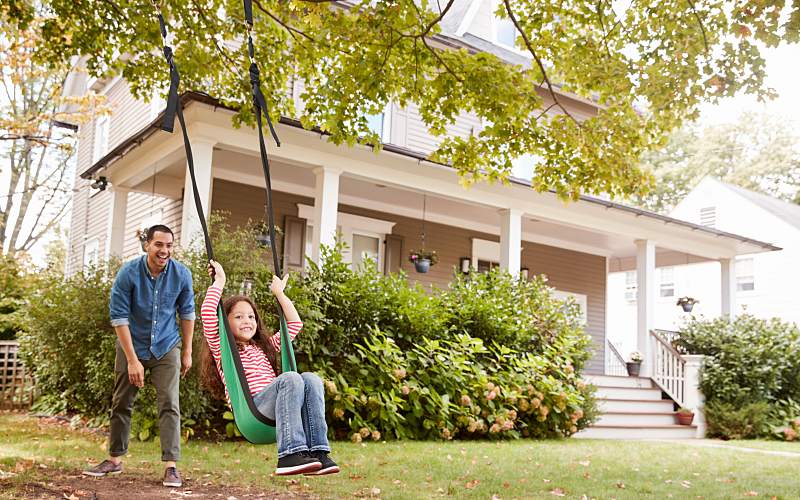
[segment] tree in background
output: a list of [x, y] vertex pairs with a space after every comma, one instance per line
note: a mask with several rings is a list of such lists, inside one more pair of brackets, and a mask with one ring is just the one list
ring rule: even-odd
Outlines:
[[704, 126], [693, 124], [678, 130], [672, 135], [664, 148], [644, 155], [642, 163], [643, 168], [652, 172], [656, 179], [655, 189], [645, 196], [633, 199], [635, 204], [656, 212], [667, 213], [678, 203], [706, 176], [712, 176], [722, 181], [788, 201], [800, 204], [800, 132], [796, 123], [779, 116], [762, 113], [745, 112], [733, 122]]
[[19, 29], [15, 20], [2, 17], [0, 21], [0, 70], [2, 74], [2, 93], [0, 97], [0, 193], [0, 254], [14, 256], [27, 251], [58, 224], [65, 212], [70, 198], [72, 183], [70, 163], [75, 150], [76, 136], [74, 130], [57, 127], [59, 123], [76, 124], [86, 122], [95, 114], [108, 114], [108, 108], [102, 105], [104, 98], [90, 94], [79, 97], [65, 97], [61, 95], [64, 81], [71, 67], [63, 61], [47, 63], [36, 57], [41, 43], [41, 21], [31, 20], [26, 29]]
[[[588, 192], [623, 197], [642, 193], [652, 178], [637, 167], [641, 153], [657, 145], [686, 119], [697, 118], [697, 105], [745, 91], [766, 99], [773, 93], [763, 86], [764, 61], [758, 48], [800, 39], [800, 9], [797, 2], [787, 8], [787, 0], [670, 0], [647, 2], [505, 0], [498, 2], [483, 1], [483, 17], [495, 5], [495, 15], [506, 20], [516, 48], [528, 57], [524, 64], [510, 64], [489, 53], [456, 48], [461, 41], [446, 34], [470, 11], [473, 3], [465, 0], [359, 0], [351, 2], [262, 0], [253, 2], [256, 52], [262, 71], [261, 78], [272, 116], [297, 116], [287, 90], [294, 78], [304, 82], [302, 125], [321, 128], [334, 143], [378, 142], [378, 136], [369, 130], [366, 116], [381, 112], [389, 102], [405, 107], [416, 104], [431, 134], [442, 139], [432, 158], [453, 165], [466, 185], [477, 180], [506, 180], [517, 157], [536, 158], [531, 185], [538, 190], [552, 189], [564, 199]], [[123, 74], [137, 97], [147, 97], [167, 80], [155, 10], [143, 0], [41, 0], [42, 10], [48, 17], [43, 26], [46, 59], [57, 64], [84, 55], [91, 75]], [[159, 3], [170, 26], [173, 46], [185, 89], [204, 91], [241, 111], [234, 120], [252, 123], [242, 2], [234, 0], [177, 0]], [[485, 126], [465, 137], [446, 136], [447, 128], [462, 112], [477, 115]], [[575, 117], [564, 103], [564, 92], [600, 104], [596, 116]], [[4, 8], [20, 21], [33, 16], [26, 0], [12, 0]]]

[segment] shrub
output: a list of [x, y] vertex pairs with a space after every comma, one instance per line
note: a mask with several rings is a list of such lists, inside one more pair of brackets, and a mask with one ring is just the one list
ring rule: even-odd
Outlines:
[[31, 277], [24, 273], [22, 264], [12, 256], [0, 255], [0, 340], [12, 340], [25, 329], [24, 311], [23, 307], [26, 294], [29, 293]]
[[565, 374], [541, 357], [530, 353], [521, 353], [499, 346], [486, 347], [482, 340], [462, 334], [451, 340], [421, 339], [416, 347], [408, 351], [400, 349], [392, 339], [377, 330], [358, 345], [359, 355], [350, 355], [340, 370], [332, 370], [329, 362], [321, 374], [326, 378], [328, 422], [339, 438], [349, 435], [355, 442], [365, 438], [377, 439], [381, 436], [420, 439], [539, 437], [568, 436], [590, 424], [597, 413], [590, 389], [572, 372]]
[[718, 401], [711, 401], [706, 404], [704, 410], [707, 421], [707, 436], [725, 439], [751, 439], [763, 436], [769, 431], [769, 405], [765, 402], [750, 403], [740, 407], [729, 403]]
[[694, 354], [707, 355], [702, 372], [701, 389], [708, 401], [718, 401], [741, 405], [757, 402], [773, 402], [781, 399], [800, 398], [800, 331], [796, 326], [776, 319], [764, 320], [748, 315], [742, 315], [731, 321], [723, 318], [719, 319], [689, 322], [681, 332], [676, 344]]
[[[323, 248], [324, 266], [311, 265], [305, 277], [292, 272], [287, 290], [304, 322], [304, 330], [294, 344], [300, 369], [318, 371], [326, 380], [330, 428], [339, 437], [378, 439], [382, 436], [422, 439], [537, 437], [570, 435], [589, 424], [597, 414], [590, 388], [580, 381], [579, 374], [588, 356], [589, 339], [578, 323], [578, 306], [554, 299], [542, 277], [526, 282], [494, 270], [488, 277], [477, 273], [468, 278], [457, 276], [449, 289], [428, 294], [421, 286], [409, 286], [404, 274], [382, 276], [369, 261], [354, 271], [342, 258], [340, 243], [334, 249]], [[43, 395], [39, 405], [52, 411], [76, 411], [103, 424], [108, 418], [112, 390], [115, 336], [108, 320], [108, 299], [117, 263], [67, 278], [51, 276], [45, 282], [62, 281], [61, 287], [40, 286], [32, 305], [32, 333], [24, 339], [25, 355], [34, 369]], [[271, 254], [255, 242], [261, 226], [254, 224], [233, 230], [224, 223], [224, 216], [214, 214], [210, 223], [217, 260], [224, 264], [228, 278], [226, 295], [246, 290], [258, 305], [267, 327], [277, 330], [276, 302], [269, 289], [272, 277]], [[222, 402], [212, 400], [200, 387], [196, 376], [203, 334], [198, 320], [194, 337], [195, 367], [181, 383], [181, 404], [185, 434], [212, 426], [231, 437], [237, 433]], [[154, 390], [148, 385], [140, 394], [134, 414], [133, 434], [145, 440], [158, 433]], [[204, 249], [194, 246], [175, 256], [192, 270], [198, 310], [209, 280]]]

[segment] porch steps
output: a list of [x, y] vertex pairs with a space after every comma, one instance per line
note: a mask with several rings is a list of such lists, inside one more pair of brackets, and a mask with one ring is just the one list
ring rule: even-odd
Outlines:
[[637, 377], [603, 376], [587, 376], [586, 381], [597, 386], [597, 397], [601, 415], [594, 425], [573, 436], [579, 438], [604, 439], [690, 439], [697, 437], [696, 425], [688, 426], [678, 425], [676, 420], [673, 401], [669, 399], [662, 399], [662, 392], [649, 378]]

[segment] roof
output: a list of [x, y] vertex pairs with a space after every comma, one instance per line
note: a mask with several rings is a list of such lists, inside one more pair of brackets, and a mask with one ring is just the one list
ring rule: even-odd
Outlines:
[[796, 228], [800, 229], [800, 205], [786, 201], [724, 182], [718, 181], [722, 185], [763, 209]]

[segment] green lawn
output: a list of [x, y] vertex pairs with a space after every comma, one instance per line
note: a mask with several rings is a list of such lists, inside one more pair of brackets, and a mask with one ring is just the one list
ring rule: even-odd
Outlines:
[[[800, 497], [800, 457], [787, 457], [662, 442], [634, 442], [574, 440], [550, 441], [520, 441], [508, 442], [406, 442], [334, 443], [334, 457], [343, 468], [342, 474], [320, 478], [296, 477], [299, 481], [270, 477], [275, 463], [275, 447], [226, 442], [218, 444], [194, 440], [183, 446], [184, 460], [179, 464], [187, 480], [186, 489], [200, 490], [203, 484], [249, 486], [263, 491], [307, 493], [325, 498], [376, 496], [383, 498], [427, 498], [445, 496], [464, 498], [552, 498], [556, 496], [598, 498], [741, 498], [747, 496], [788, 499]], [[0, 414], [0, 494], [11, 499], [23, 485], [59, 468], [76, 473], [88, 463], [104, 456], [105, 444], [103, 436], [40, 422], [36, 418], [13, 414]], [[161, 472], [157, 442], [133, 442], [124, 475], [157, 478]], [[755, 442], [741, 442], [751, 447]]]

